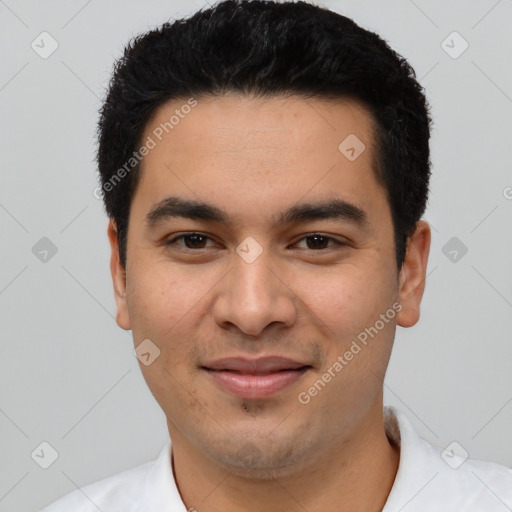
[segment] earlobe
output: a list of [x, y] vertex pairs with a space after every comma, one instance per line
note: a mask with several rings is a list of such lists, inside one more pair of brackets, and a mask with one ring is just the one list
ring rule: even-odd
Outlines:
[[420, 305], [425, 287], [426, 270], [427, 266], [431, 239], [431, 232], [428, 223], [421, 219], [417, 224], [413, 235], [409, 238], [404, 262], [400, 271], [399, 280], [399, 301], [402, 305], [402, 309], [397, 317], [397, 324], [403, 327], [410, 327], [416, 324], [419, 319], [420, 311]]
[[123, 329], [127, 330], [131, 329], [129, 314], [126, 297], [126, 273], [121, 263], [120, 259], [118, 238], [116, 225], [114, 220], [110, 219], [107, 230], [107, 233], [111, 248], [110, 268], [112, 278], [117, 311], [116, 318], [117, 324]]

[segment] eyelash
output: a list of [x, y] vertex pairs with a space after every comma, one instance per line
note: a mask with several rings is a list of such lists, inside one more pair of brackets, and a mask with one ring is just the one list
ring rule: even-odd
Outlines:
[[[306, 235], [297, 241], [294, 245], [300, 242], [309, 238], [318, 237], [334, 243], [334, 245], [341, 247], [349, 245], [349, 244], [338, 240], [332, 237], [318, 233], [314, 232]], [[165, 242], [165, 246], [171, 246], [176, 244], [177, 240], [184, 239], [188, 237], [195, 236], [199, 236], [210, 241], [212, 239], [208, 236], [198, 232], [191, 232], [189, 233], [181, 234]], [[180, 250], [197, 252], [206, 248], [201, 248], [195, 249], [182, 246]], [[321, 249], [306, 249], [312, 252], [323, 252], [329, 250], [333, 246]]]

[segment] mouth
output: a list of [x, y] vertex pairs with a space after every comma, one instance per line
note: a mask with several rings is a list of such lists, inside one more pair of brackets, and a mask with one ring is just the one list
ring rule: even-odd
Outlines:
[[300, 380], [305, 373], [312, 369], [311, 365], [301, 363], [287, 358], [277, 357], [269, 357], [252, 360], [237, 357], [218, 360], [201, 367], [221, 389], [241, 398], [250, 399], [259, 399], [268, 398], [290, 386]]

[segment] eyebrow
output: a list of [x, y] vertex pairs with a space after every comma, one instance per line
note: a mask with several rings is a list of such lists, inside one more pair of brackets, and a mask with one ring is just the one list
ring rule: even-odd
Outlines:
[[[295, 205], [273, 217], [275, 224], [281, 226], [325, 219], [339, 219], [349, 221], [361, 227], [369, 227], [368, 217], [365, 211], [353, 204], [341, 199], [331, 199], [331, 200]], [[174, 196], [170, 196], [157, 203], [146, 216], [146, 224], [148, 228], [152, 228], [162, 221], [176, 217], [213, 222], [224, 224], [229, 224], [229, 217], [226, 211], [214, 205], [205, 202], [182, 198]]]

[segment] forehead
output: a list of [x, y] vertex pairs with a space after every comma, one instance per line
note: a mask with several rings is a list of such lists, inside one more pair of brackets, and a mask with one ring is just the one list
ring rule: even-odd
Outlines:
[[[176, 99], [166, 103], [158, 108], [146, 125], [143, 135], [152, 136], [157, 143], [163, 142], [171, 146], [179, 137], [179, 143], [186, 145], [182, 148], [186, 150], [191, 142], [194, 146], [194, 152], [201, 152], [218, 149], [225, 151], [238, 152], [242, 149], [255, 150], [264, 143], [268, 152], [273, 147], [277, 151], [283, 148], [282, 142], [286, 142], [289, 148], [297, 150], [307, 142], [311, 149], [326, 150], [328, 146], [336, 151], [342, 139], [351, 134], [356, 136], [368, 146], [372, 146], [373, 136], [373, 118], [369, 111], [359, 102], [349, 99], [334, 99], [308, 98], [296, 95], [288, 96], [255, 97], [237, 93], [229, 93], [219, 96], [205, 96], [197, 98]], [[191, 137], [204, 137], [199, 146]], [[288, 137], [286, 141], [277, 139], [284, 136]]]
[[335, 195], [366, 209], [385, 198], [385, 192], [377, 181], [373, 169], [374, 148], [373, 119], [365, 106], [351, 100], [331, 100], [293, 96], [285, 97], [255, 98], [240, 94], [231, 93], [222, 96], [189, 98], [170, 101], [159, 108], [147, 124], [141, 138], [142, 143], [153, 146], [142, 161], [141, 177], [136, 194], [149, 207], [170, 194], [207, 201], [237, 213], [250, 215], [253, 205], [272, 214], [276, 204], [294, 204], [302, 198], [309, 200]]

